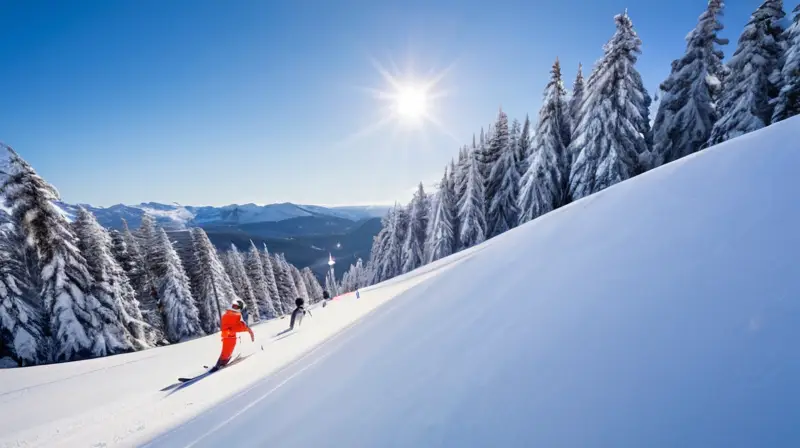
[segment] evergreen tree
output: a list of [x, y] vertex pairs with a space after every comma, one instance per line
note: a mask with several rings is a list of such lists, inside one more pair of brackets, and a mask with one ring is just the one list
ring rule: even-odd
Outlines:
[[451, 190], [455, 191], [457, 187], [457, 183], [456, 167], [455, 160], [451, 158], [448, 174], [448, 181], [450, 185]]
[[47, 342], [44, 337], [45, 325], [40, 306], [34, 302], [34, 291], [24, 259], [24, 242], [13, 223], [5, 222], [0, 225], [0, 359], [8, 356], [21, 366], [29, 366], [47, 362]]
[[108, 232], [100, 226], [95, 217], [83, 207], [79, 207], [76, 220], [73, 224], [78, 243], [78, 248], [85, 258], [88, 271], [92, 278], [91, 295], [93, 299], [91, 309], [98, 330], [94, 340], [93, 352], [97, 356], [103, 356], [131, 351], [148, 347], [145, 334], [145, 326], [134, 291], [129, 282], [127, 276], [111, 253], [112, 242]]
[[192, 296], [188, 278], [178, 255], [164, 229], [160, 228], [156, 232], [157, 237], [150, 247], [150, 259], [154, 272], [160, 273], [156, 280], [160, 302], [160, 310], [163, 317], [165, 338], [172, 343], [182, 342], [202, 334], [198, 309]]
[[[402, 220], [400, 208], [395, 203], [394, 213], [392, 213], [392, 219], [389, 223], [389, 231], [386, 237], [386, 248], [381, 257], [380, 272], [380, 280], [383, 281], [394, 277], [402, 273], [402, 266], [401, 262], [402, 250], [401, 232]], [[444, 180], [449, 186], [449, 179]]]
[[195, 263], [195, 268], [191, 275], [195, 287], [193, 291], [199, 313], [199, 317], [203, 330], [208, 334], [212, 334], [220, 330], [221, 317], [229, 305], [237, 298], [231, 281], [219, 257], [216, 249], [211, 242], [203, 228], [191, 228]]
[[261, 260], [264, 271], [264, 276], [267, 283], [268, 291], [277, 316], [285, 314], [287, 311], [283, 309], [282, 300], [277, 286], [275, 274], [271, 258], [268, 250], [266, 244], [265, 244], [262, 252], [260, 252]]
[[298, 297], [302, 298], [306, 303], [311, 303], [310, 296], [306, 288], [305, 281], [299, 269], [290, 263], [289, 267], [298, 293]]
[[[350, 270], [347, 270], [342, 276], [340, 287], [342, 293], [349, 293], [354, 291], [353, 283], [350, 277]], [[355, 266], [351, 264], [351, 269]]]
[[519, 175], [516, 163], [516, 150], [511, 140], [492, 167], [488, 184], [493, 191], [486, 215], [488, 237], [493, 237], [504, 233], [517, 225], [519, 217], [519, 212], [517, 204], [519, 192]]
[[[390, 240], [389, 235], [392, 232], [394, 219], [395, 209], [391, 209], [381, 220], [381, 228], [377, 235], [373, 238], [373, 242], [371, 250], [370, 263], [370, 273], [371, 271], [370, 283], [375, 284], [387, 279], [382, 277], [384, 260]], [[328, 291], [332, 293], [329, 289]]]
[[697, 26], [686, 37], [686, 54], [680, 59], [673, 61], [671, 74], [660, 86], [662, 93], [654, 124], [654, 153], [656, 165], [670, 162], [698, 151], [706, 145], [717, 117], [716, 104], [724, 71], [722, 61], [724, 53], [716, 46], [727, 44], [727, 39], [718, 38], [718, 33], [724, 28], [719, 20], [724, 6], [722, 0], [709, 0], [707, 10], [700, 16]]
[[93, 351], [95, 338], [99, 331], [91, 308], [94, 300], [90, 293], [92, 284], [85, 260], [76, 247], [77, 241], [66, 219], [53, 203], [60, 199], [57, 190], [38, 175], [33, 168], [9, 147], [4, 147], [9, 153], [7, 176], [0, 187], [0, 196], [5, 196], [5, 205], [12, 210], [13, 221], [18, 223], [18, 229], [27, 245], [36, 256], [44, 313], [54, 344], [53, 360], [57, 362], [75, 360], [96, 356]]
[[332, 298], [339, 296], [342, 292], [340, 289], [340, 287], [335, 278], [332, 271], [329, 271], [326, 276], [325, 283], [325, 288], [329, 293]]
[[[164, 326], [163, 317], [160, 311], [157, 290], [154, 279], [150, 273], [146, 250], [129, 229], [127, 221], [122, 219], [123, 229], [121, 234], [128, 257], [120, 253], [116, 254], [122, 267], [126, 272], [139, 304], [144, 320], [148, 325], [148, 341], [152, 344], [165, 343]], [[122, 251], [122, 245], [117, 242], [118, 250]]]
[[566, 150], [569, 144], [569, 128], [568, 107], [565, 99], [566, 95], [562, 80], [559, 63], [557, 59], [551, 72], [551, 77], [545, 89], [543, 102], [534, 139], [534, 152], [528, 164], [529, 169], [521, 180], [518, 203], [520, 224], [524, 223], [566, 204], [568, 196], [569, 160]]
[[355, 264], [351, 264], [350, 268], [343, 274], [341, 284], [341, 292], [346, 293], [352, 292], [362, 287], [366, 272], [361, 258], [359, 258]]
[[720, 103], [721, 115], [714, 125], [709, 140], [709, 145], [714, 145], [764, 127], [770, 124], [773, 113], [772, 99], [778, 96], [778, 87], [769, 79], [779, 65], [782, 53], [782, 21], [785, 16], [782, 0], [766, 0], [752, 15], [739, 39], [737, 48], [727, 64], [728, 74], [723, 82]]
[[362, 288], [369, 286], [368, 281], [368, 273], [364, 264], [361, 258], [358, 258], [356, 263], [354, 267], [352, 268], [350, 273], [352, 285], [356, 290]]
[[226, 255], [227, 259], [226, 268], [234, 288], [236, 295], [244, 300], [249, 311], [249, 315], [255, 323], [260, 320], [259, 309], [255, 296], [251, 282], [247, 275], [243, 258], [237, 247], [232, 242], [231, 248]]
[[277, 287], [282, 301], [281, 306], [285, 313], [291, 312], [294, 307], [294, 300], [298, 297], [298, 293], [285, 258], [282, 254], [274, 254], [272, 261], [272, 265]]
[[502, 155], [509, 151], [509, 129], [507, 116], [501, 109], [498, 113], [498, 117], [493, 129], [490, 129], [491, 135], [487, 142], [485, 150], [483, 151], [481, 163], [485, 166], [482, 171], [485, 181], [485, 203], [487, 207], [487, 224], [490, 228], [494, 227], [494, 223], [488, 212], [494, 198], [498, 193], [504, 181], [505, 174], [504, 169], [496, 169], [496, 164], [505, 163], [500, 161]]
[[522, 177], [528, 169], [528, 163], [533, 147], [530, 132], [530, 121], [527, 115], [517, 144], [517, 155], [516, 159], [519, 175]]
[[304, 267], [301, 271], [309, 297], [310, 301], [313, 303], [319, 302], [323, 297], [323, 292], [322, 287], [319, 282], [317, 278], [314, 274], [309, 267]]
[[649, 112], [650, 98], [635, 67], [641, 43], [626, 12], [615, 17], [617, 31], [604, 47], [604, 55], [598, 63], [587, 81], [585, 97], [581, 107], [582, 115], [574, 130], [570, 151], [575, 157], [571, 170], [569, 188], [571, 199], [576, 200], [594, 193], [641, 173], [643, 168], [640, 158], [645, 159], [649, 153], [648, 143], [651, 133], [649, 129]]
[[[458, 230], [458, 216], [455, 209], [455, 205], [457, 202], [457, 180], [455, 174], [455, 164], [453, 159], [451, 159], [448, 172], [448, 187], [452, 195], [453, 213], [453, 223], [454, 229]], [[407, 219], [402, 228], [403, 230], [400, 234], [400, 239], [401, 247], [405, 237], [405, 230], [407, 227]], [[458, 236], [457, 231], [454, 236], [456, 239], [454, 243], [454, 251], [458, 246], [458, 242], [457, 240]], [[404, 207], [402, 212], [405, 212]], [[407, 212], [404, 216], [407, 217]]]
[[163, 274], [157, 271], [159, 267], [150, 261], [150, 257], [153, 252], [159, 252], [160, 237], [158, 229], [155, 224], [154, 218], [148, 214], [143, 214], [141, 221], [140, 226], [137, 232], [136, 236], [139, 241], [145, 263], [144, 266], [148, 271], [150, 275], [154, 279], [159, 277]]
[[433, 207], [432, 212], [430, 229], [427, 234], [426, 246], [427, 262], [429, 263], [448, 256], [454, 253], [456, 241], [456, 229], [453, 225], [455, 204], [453, 202], [453, 195], [448, 180], [446, 171], [433, 202], [432, 200]]
[[251, 282], [261, 318], [264, 319], [272, 319], [278, 316], [274, 306], [273, 301], [269, 293], [269, 286], [265, 275], [260, 253], [254, 243], [251, 240], [251, 247], [245, 259], [245, 267], [247, 275]]
[[468, 156], [466, 164], [467, 171], [465, 177], [466, 181], [465, 192], [457, 206], [460, 224], [459, 235], [460, 248], [464, 249], [482, 243], [486, 238], [486, 229], [485, 210], [483, 186], [484, 182], [479, 169], [479, 163], [476, 152], [471, 152]]
[[[577, 75], [573, 85], [573, 87], [568, 105], [569, 109], [569, 117], [571, 133], [571, 138], [576, 130], [576, 128], [582, 117], [581, 110], [585, 94], [585, 88], [584, 79], [582, 71], [582, 64], [579, 64]], [[570, 153], [570, 166], [574, 158]]]
[[509, 145], [514, 155], [514, 162], [516, 168], [519, 165], [521, 149], [520, 148], [520, 142], [522, 126], [520, 122], [516, 119], [513, 119], [510, 126], [509, 133]]
[[402, 273], [409, 272], [421, 266], [424, 260], [424, 247], [428, 222], [428, 199], [421, 181], [409, 207], [410, 212], [408, 230], [403, 244], [402, 253]]
[[786, 30], [784, 40], [786, 47], [783, 64], [778, 79], [780, 90], [776, 100], [772, 120], [773, 123], [800, 114], [800, 4], [793, 11], [793, 24]]
[[[454, 189], [455, 201], [458, 202], [464, 193], [466, 168], [468, 148], [466, 145], [459, 149], [459, 155], [457, 164], [455, 165], [454, 182]], [[409, 213], [412, 213], [411, 208], [413, 204], [409, 204]], [[475, 138], [473, 135], [473, 145]]]

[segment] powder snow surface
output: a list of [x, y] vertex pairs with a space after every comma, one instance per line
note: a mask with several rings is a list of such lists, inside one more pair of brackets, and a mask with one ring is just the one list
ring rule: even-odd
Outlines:
[[173, 393], [158, 390], [215, 359], [220, 345], [216, 335], [174, 346], [97, 360], [0, 372], [0, 446], [303, 447], [549, 447], [553, 446], [678, 447], [800, 447], [800, 201], [800, 121], [797, 117], [680, 160], [586, 198], [469, 250], [385, 283], [312, 310], [300, 331], [281, 339], [272, 337], [288, 324], [282, 319], [257, 326], [258, 344], [242, 343], [251, 358]]

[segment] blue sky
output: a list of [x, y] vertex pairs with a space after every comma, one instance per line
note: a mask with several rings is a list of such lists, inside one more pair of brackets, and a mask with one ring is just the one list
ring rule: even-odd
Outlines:
[[[228, 2], [171, 0], [51, 2], [1, 0], [0, 25], [4, 31], [0, 46], [4, 62], [0, 77], [0, 140], [16, 148], [68, 201], [101, 205], [153, 201], [191, 205], [290, 202], [331, 205], [406, 202], [416, 182], [435, 182], [460, 145], [471, 141], [472, 134], [493, 120], [500, 105], [513, 118], [536, 117], [552, 62], [559, 56], [567, 85], [571, 86], [578, 62], [583, 62], [586, 76], [614, 30], [613, 15], [627, 8], [644, 45], [638, 67], [652, 92], [669, 72], [670, 62], [684, 53], [684, 39], [706, 5], [704, 0], [422, 1], [363, 1], [251, 0]], [[377, 61], [402, 79], [425, 80], [448, 69], [435, 90], [448, 93], [431, 104], [440, 125], [413, 126], [396, 121], [378, 129], [369, 126], [381, 120], [384, 103], [375, 99], [366, 88], [392, 91], [372, 62]], [[762, 0], [736, 0], [726, 4], [723, 36], [732, 39], [724, 54], [730, 56], [745, 22]]]

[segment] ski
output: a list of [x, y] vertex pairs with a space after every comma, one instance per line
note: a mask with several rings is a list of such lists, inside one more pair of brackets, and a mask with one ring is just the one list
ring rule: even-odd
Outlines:
[[204, 365], [204, 368], [209, 369], [205, 372], [200, 374], [193, 377], [182, 377], [178, 378], [178, 382], [184, 383], [200, 379], [225, 368], [242, 361], [251, 355], [244, 356], [238, 355], [227, 364], [223, 366], [214, 366], [210, 368]]

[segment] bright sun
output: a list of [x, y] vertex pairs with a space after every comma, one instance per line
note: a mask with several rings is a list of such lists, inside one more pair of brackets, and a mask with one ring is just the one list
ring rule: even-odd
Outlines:
[[[391, 73], [373, 58], [372, 63], [386, 84], [381, 88], [360, 87], [382, 104], [376, 116], [377, 120], [368, 124], [345, 138], [340, 144], [350, 144], [355, 141], [390, 127], [391, 132], [388, 138], [393, 139], [400, 131], [419, 133], [422, 137], [427, 139], [429, 124], [452, 139], [455, 144], [459, 142], [447, 128], [436, 113], [440, 111], [440, 101], [451, 93], [440, 84], [453, 65], [452, 64], [443, 70], [438, 72], [431, 71], [423, 78], [418, 77], [410, 70], [404, 74], [396, 73]], [[398, 68], [392, 64], [396, 72]]]
[[397, 91], [395, 101], [395, 110], [397, 114], [407, 119], [417, 120], [426, 115], [427, 109], [427, 96], [425, 91], [413, 86], [404, 86]]

